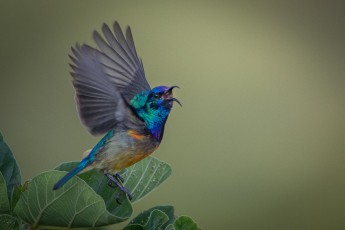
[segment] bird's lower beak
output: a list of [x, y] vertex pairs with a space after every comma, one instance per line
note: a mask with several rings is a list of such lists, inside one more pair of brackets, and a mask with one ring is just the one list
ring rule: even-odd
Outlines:
[[167, 102], [175, 102], [173, 101], [177, 102], [182, 108], [182, 106], [181, 102], [177, 99], [173, 97], [172, 90], [175, 88], [180, 88], [177, 86], [172, 86], [170, 87], [164, 92], [163, 97]]
[[182, 105], [180, 101], [178, 99], [174, 98], [169, 98], [171, 99], [167, 99], [168, 101], [173, 102], [175, 101], [176, 102], [182, 107]]

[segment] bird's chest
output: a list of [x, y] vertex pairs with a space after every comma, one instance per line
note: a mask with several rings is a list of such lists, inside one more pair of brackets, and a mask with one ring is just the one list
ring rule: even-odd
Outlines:
[[114, 173], [119, 171], [132, 165], [150, 155], [160, 144], [153, 140], [152, 136], [139, 134], [138, 132], [131, 130], [124, 132], [113, 135], [115, 136], [109, 140], [101, 151], [97, 154], [96, 161], [98, 161], [98, 167], [105, 172]]

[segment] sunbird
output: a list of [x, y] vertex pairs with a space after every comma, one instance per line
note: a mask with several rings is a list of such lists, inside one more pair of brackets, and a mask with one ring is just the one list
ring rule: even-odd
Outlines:
[[104, 23], [102, 27], [103, 38], [99, 32], [93, 31], [93, 38], [98, 48], [92, 47], [86, 44], [77, 44], [71, 48], [73, 55], [69, 55], [71, 69], [72, 82], [75, 89], [75, 99], [79, 116], [81, 121], [92, 135], [105, 135], [90, 151], [86, 157], [82, 159], [80, 163], [54, 185], [53, 190], [61, 188], [68, 180], [79, 173], [92, 169], [96, 169], [103, 173], [108, 179], [110, 187], [116, 186], [132, 200], [132, 193], [121, 184], [124, 180], [120, 173], [124, 169], [147, 157], [158, 148], [162, 140], [166, 122], [175, 101], [180, 105], [179, 99], [173, 98], [173, 89], [179, 86], [159, 86], [152, 89], [146, 79], [142, 61], [137, 54], [131, 30], [128, 25], [125, 36], [119, 24], [115, 20], [112, 32], [108, 25]]

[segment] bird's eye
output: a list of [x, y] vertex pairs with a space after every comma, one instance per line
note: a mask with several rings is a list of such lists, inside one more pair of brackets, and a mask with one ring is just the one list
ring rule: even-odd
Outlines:
[[155, 93], [154, 95], [153, 93], [153, 97], [157, 99], [161, 97], [160, 96], [158, 93]]

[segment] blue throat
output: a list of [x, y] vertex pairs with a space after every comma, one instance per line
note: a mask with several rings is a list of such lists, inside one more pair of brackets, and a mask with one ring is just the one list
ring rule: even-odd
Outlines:
[[168, 116], [170, 111], [163, 108], [159, 108], [154, 112], [149, 112], [143, 108], [144, 109], [137, 110], [137, 112], [138, 116], [142, 118], [145, 122], [146, 126], [156, 140], [160, 142], [162, 140], [164, 132], [164, 127]]

